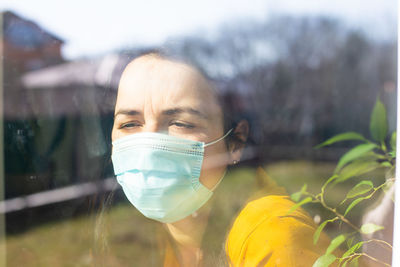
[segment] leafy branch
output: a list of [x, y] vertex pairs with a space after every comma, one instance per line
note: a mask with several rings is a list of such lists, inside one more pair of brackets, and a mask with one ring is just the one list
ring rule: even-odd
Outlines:
[[[364, 257], [387, 266], [391, 266], [389, 264], [381, 261], [364, 252], [359, 252], [364, 245], [373, 242], [380, 244], [390, 251], [392, 250], [392, 246], [384, 240], [372, 239], [358, 242], [353, 244], [354, 239], [358, 237], [360, 239], [361, 234], [372, 234], [383, 229], [383, 227], [372, 223], [366, 223], [360, 226], [353, 222], [348, 217], [349, 213], [357, 206], [361, 203], [373, 197], [376, 193], [393, 186], [395, 178], [389, 178], [384, 182], [375, 186], [372, 180], [366, 179], [360, 181], [348, 191], [346, 195], [339, 205], [335, 206], [328, 205], [325, 199], [329, 196], [328, 187], [332, 189], [339, 184], [372, 172], [378, 169], [383, 169], [389, 172], [393, 172], [395, 167], [396, 151], [396, 131], [388, 135], [388, 128], [386, 112], [385, 108], [382, 102], [378, 98], [372, 112], [370, 123], [370, 134], [372, 138], [368, 139], [359, 133], [353, 132], [348, 132], [336, 135], [315, 147], [320, 148], [340, 142], [347, 141], [355, 141], [359, 143], [343, 155], [339, 160], [332, 176], [326, 180], [319, 193], [314, 194], [307, 191], [307, 184], [303, 185], [301, 190], [291, 195], [292, 199], [297, 203], [287, 212], [290, 213], [301, 206], [310, 203], [317, 203], [333, 214], [332, 218], [323, 221], [317, 228], [312, 239], [316, 245], [322, 232], [327, 225], [336, 223], [348, 225], [352, 231], [340, 234], [332, 239], [325, 253], [314, 263], [313, 267], [328, 266], [337, 260], [340, 266], [347, 266], [348, 263], [352, 266], [358, 266], [358, 258]], [[333, 254], [339, 247], [343, 247], [343, 243], [347, 243], [347, 250], [339, 257]], [[341, 213], [339, 210], [345, 210]]]

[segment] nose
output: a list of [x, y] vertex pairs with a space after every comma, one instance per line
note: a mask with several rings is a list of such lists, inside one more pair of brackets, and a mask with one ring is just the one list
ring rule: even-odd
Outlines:
[[144, 126], [142, 128], [142, 132], [162, 133], [166, 133], [168, 132], [166, 128], [165, 130], [159, 123], [155, 122], [146, 122]]
[[145, 132], [158, 132], [159, 127], [158, 127], [157, 123], [151, 122], [149, 123], [144, 123], [146, 124], [142, 127], [142, 131]]

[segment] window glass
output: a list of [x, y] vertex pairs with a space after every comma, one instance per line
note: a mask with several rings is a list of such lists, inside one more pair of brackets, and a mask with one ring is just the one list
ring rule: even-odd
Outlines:
[[0, 130], [2, 155], [0, 159], [1, 184], [0, 191], [0, 266], [280, 266], [346, 264], [350, 266], [389, 266], [392, 260], [397, 103], [397, 23], [396, 2], [392, 0], [362, 2], [358, 1], [230, 1], [191, 3], [179, 0], [138, 3], [114, 1], [56, 3], [44, 1], [6, 1], [0, 5], [2, 26], [1, 97], [2, 116]]

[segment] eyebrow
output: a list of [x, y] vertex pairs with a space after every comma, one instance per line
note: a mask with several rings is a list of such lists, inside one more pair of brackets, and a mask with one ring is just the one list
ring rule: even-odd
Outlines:
[[115, 118], [118, 115], [126, 115], [130, 116], [141, 115], [142, 113], [140, 111], [127, 109], [121, 109], [117, 111], [114, 115]]
[[[184, 108], [175, 108], [169, 109], [162, 111], [162, 115], [170, 116], [186, 113], [192, 114], [202, 118], [207, 119], [207, 116], [203, 113], [198, 110], [191, 108], [186, 107]], [[131, 116], [140, 115], [143, 113], [137, 110], [125, 109], [119, 109], [114, 115], [115, 118], [118, 115], [126, 115]]]
[[162, 111], [163, 116], [164, 115], [171, 116], [184, 113], [188, 113], [194, 115], [195, 115], [204, 119], [207, 119], [207, 116], [203, 113], [198, 110], [196, 110], [192, 108], [184, 107], [186, 108], [175, 108], [169, 109]]

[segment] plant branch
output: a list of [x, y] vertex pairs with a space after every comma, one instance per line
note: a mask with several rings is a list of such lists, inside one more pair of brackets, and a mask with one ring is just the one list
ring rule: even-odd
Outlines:
[[360, 229], [352, 223], [335, 209], [327, 205], [323, 197], [323, 193], [315, 196], [311, 194], [307, 194], [312, 197], [313, 197], [325, 208], [333, 213], [341, 220], [347, 224], [351, 227], [358, 232], [360, 232]]
[[[383, 240], [377, 239], [370, 239], [366, 241], [364, 241], [363, 245], [367, 243], [375, 242], [378, 243], [383, 244], [390, 248], [391, 251], [393, 247], [392, 246], [392, 245], [387, 242]], [[388, 249], [387, 247], [386, 249]]]
[[345, 261], [345, 262], [350, 260], [354, 257], [360, 256], [364, 256], [376, 262], [384, 265], [385, 266], [391, 267], [391, 265], [384, 262], [369, 255], [363, 252], [361, 253], [353, 253], [353, 254], [348, 256], [344, 258], [341, 259]]
[[352, 223], [346, 218], [341, 214], [334, 208], [329, 207], [325, 202], [321, 201], [322, 206], [335, 214], [341, 220], [358, 232], [360, 232], [360, 229]]

